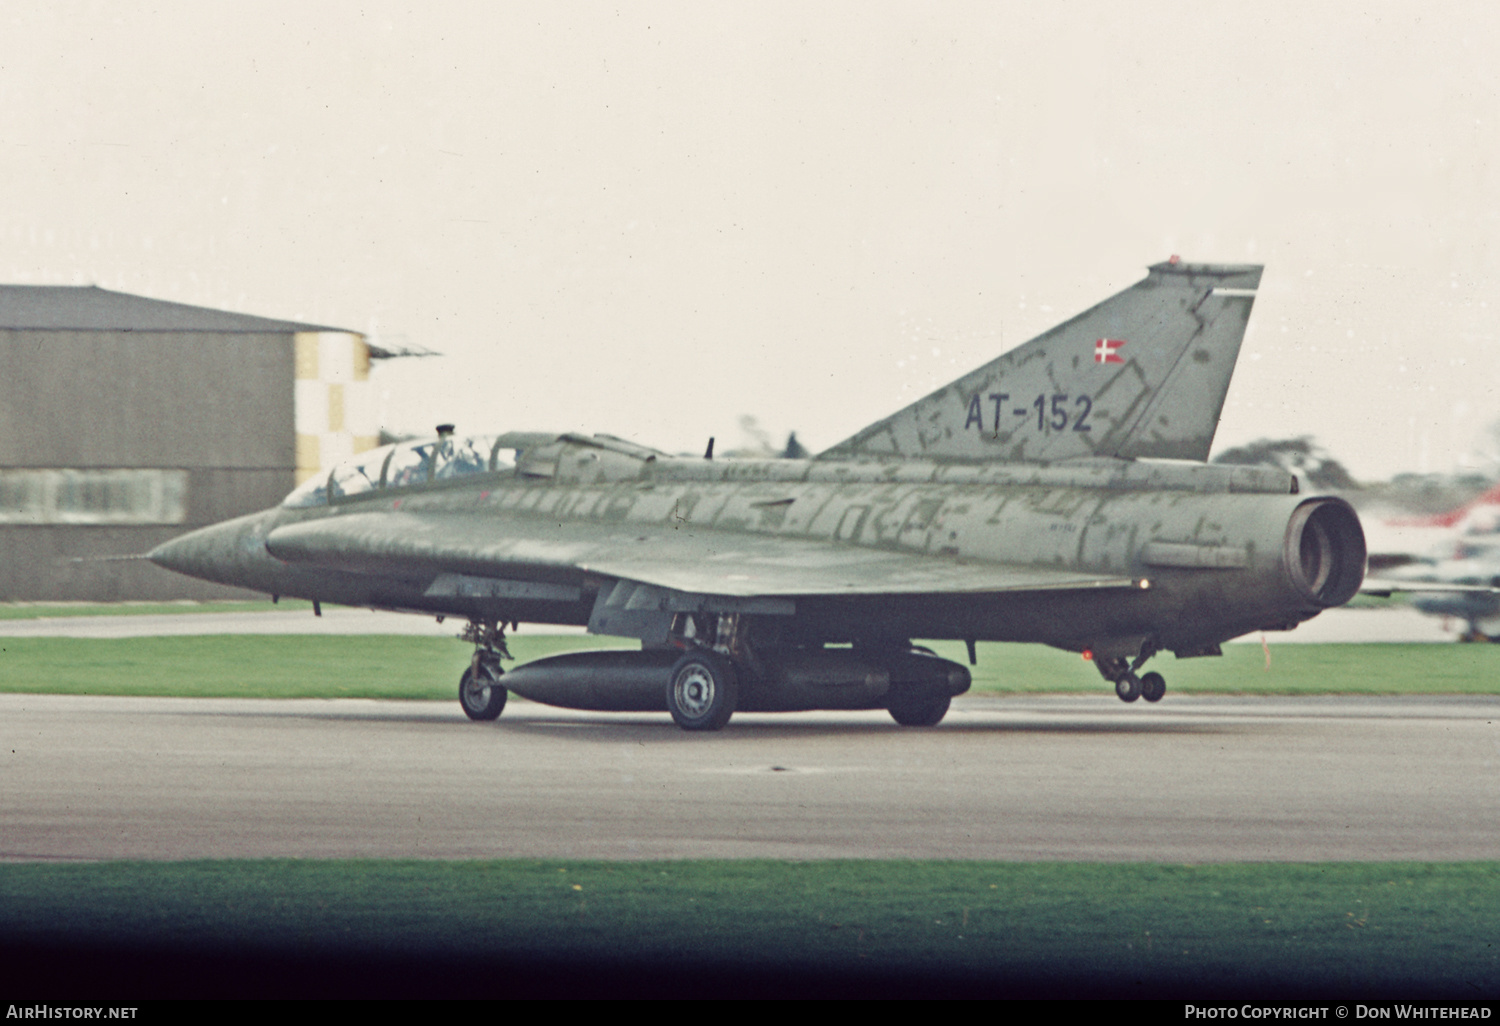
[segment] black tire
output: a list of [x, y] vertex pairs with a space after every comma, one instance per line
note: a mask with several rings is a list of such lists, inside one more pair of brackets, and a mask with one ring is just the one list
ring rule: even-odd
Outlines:
[[1141, 677], [1141, 697], [1148, 702], [1154, 703], [1160, 701], [1165, 694], [1166, 684], [1164, 677], [1160, 674], [1155, 672], [1149, 672]]
[[926, 690], [904, 690], [892, 696], [888, 701], [888, 710], [895, 721], [902, 726], [915, 727], [929, 727], [937, 725], [945, 716], [950, 707], [951, 696], [945, 693]]
[[499, 673], [481, 665], [479, 681], [475, 680], [473, 668], [466, 669], [461, 677], [459, 688], [460, 703], [466, 715], [473, 721], [494, 721], [501, 713], [506, 704], [508, 691], [499, 685]]
[[667, 707], [676, 723], [685, 730], [712, 731], [721, 729], [727, 724], [735, 709], [738, 697], [738, 681], [734, 667], [729, 661], [711, 652], [695, 652], [683, 656], [672, 668], [666, 691]]
[[1132, 673], [1116, 681], [1115, 686], [1116, 693], [1120, 700], [1128, 703], [1136, 701], [1142, 695], [1142, 681]]

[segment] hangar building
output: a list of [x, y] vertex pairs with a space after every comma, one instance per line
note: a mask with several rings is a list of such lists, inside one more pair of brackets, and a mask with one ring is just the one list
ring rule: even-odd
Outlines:
[[244, 597], [245, 593], [193, 581], [140, 560], [112, 561], [100, 557], [136, 555], [192, 528], [275, 505], [295, 484], [377, 443], [376, 411], [369, 395], [370, 350], [360, 333], [160, 301], [93, 287], [0, 286], [0, 601], [98, 601]]

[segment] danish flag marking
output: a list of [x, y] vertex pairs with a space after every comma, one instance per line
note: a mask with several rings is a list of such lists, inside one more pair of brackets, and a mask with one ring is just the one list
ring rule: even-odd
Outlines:
[[1094, 358], [1095, 362], [1100, 364], [1111, 363], [1125, 363], [1123, 357], [1118, 354], [1117, 350], [1127, 343], [1122, 340], [1114, 340], [1101, 338], [1095, 343]]

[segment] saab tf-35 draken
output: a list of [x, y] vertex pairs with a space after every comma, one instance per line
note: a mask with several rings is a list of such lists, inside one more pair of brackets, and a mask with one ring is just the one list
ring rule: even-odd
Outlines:
[[[810, 459], [722, 460], [677, 457], [606, 435], [514, 433], [465, 439], [451, 433], [371, 451], [295, 489], [279, 507], [190, 533], [149, 553], [156, 564], [211, 581], [322, 602], [463, 617], [475, 654], [459, 685], [463, 710], [477, 721], [499, 716], [509, 690], [544, 703], [591, 710], [666, 711], [686, 730], [719, 730], [735, 711], [887, 709], [900, 725], [935, 725], [971, 682], [968, 669], [917, 644], [935, 638], [976, 641], [1037, 642], [1085, 654], [1124, 701], [1161, 699], [1166, 682], [1143, 665], [1163, 650], [1180, 658], [1219, 655], [1222, 641], [1256, 630], [1287, 630], [1359, 591], [1367, 554], [1356, 512], [1337, 496], [1299, 494], [1298, 478], [1281, 469], [1205, 464], [1261, 276], [1260, 266], [1179, 263], [1174, 257], [1133, 286]], [[639, 649], [575, 653], [537, 660], [502, 674], [506, 628], [521, 622], [584, 625], [592, 632], [639, 640]]]

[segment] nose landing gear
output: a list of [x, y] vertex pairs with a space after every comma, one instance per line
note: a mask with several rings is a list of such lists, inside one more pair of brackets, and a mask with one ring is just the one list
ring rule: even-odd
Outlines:
[[513, 659], [505, 643], [504, 624], [494, 621], [470, 621], [458, 639], [474, 643], [475, 649], [470, 667], [464, 671], [459, 683], [459, 695], [461, 706], [468, 717], [476, 721], [491, 721], [501, 715], [509, 693], [499, 682], [504, 672], [501, 666], [501, 659]]

